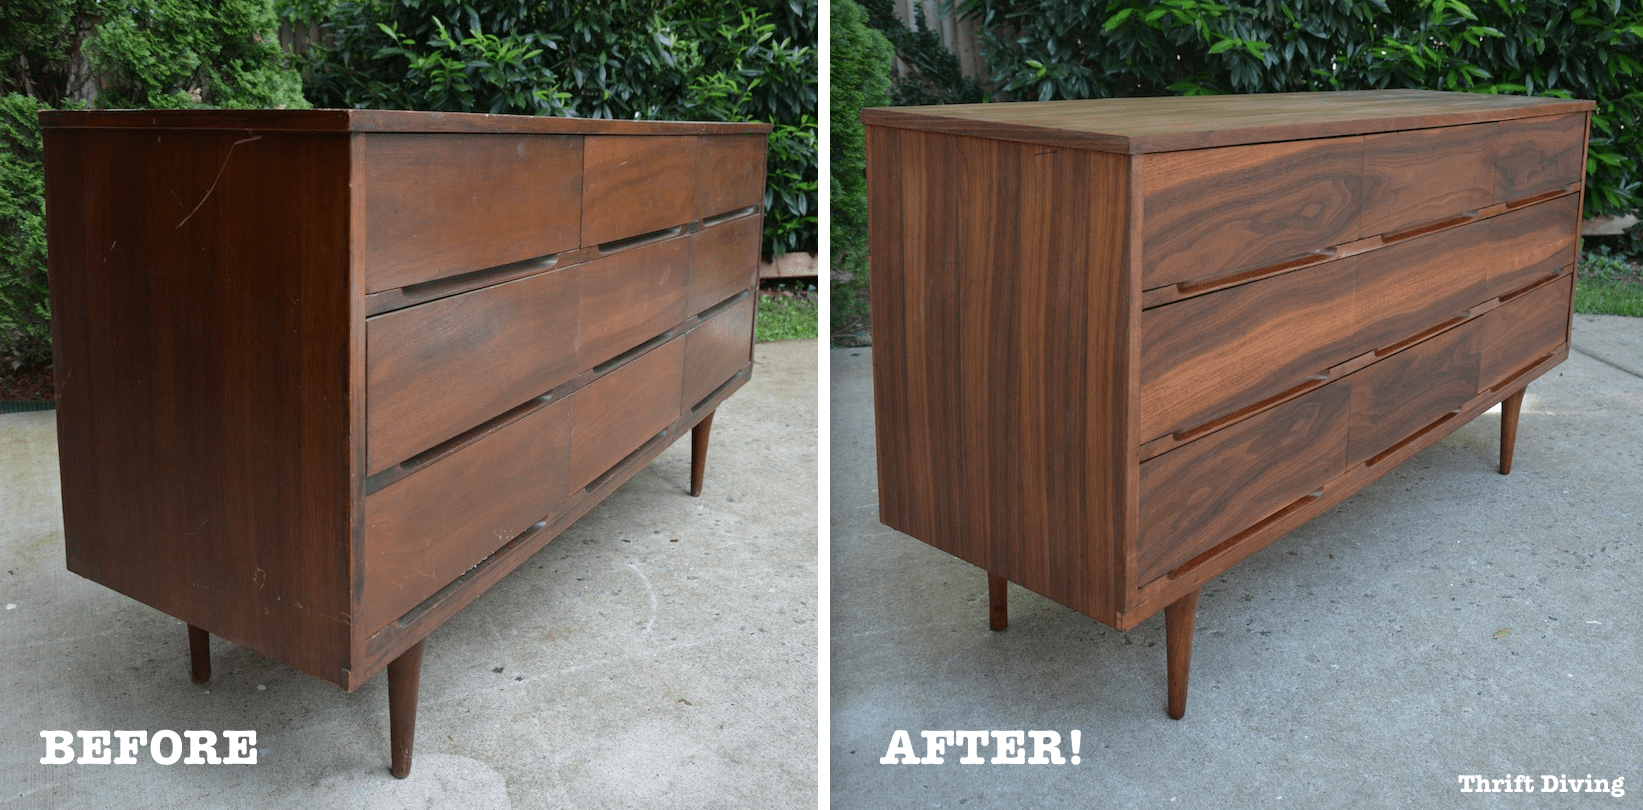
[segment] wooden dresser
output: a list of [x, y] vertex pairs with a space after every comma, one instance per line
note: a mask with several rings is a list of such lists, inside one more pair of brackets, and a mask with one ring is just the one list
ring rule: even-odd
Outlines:
[[1501, 473], [1509, 472], [1519, 406], [1526, 385], [1566, 358], [1590, 102], [1410, 90], [949, 106], [866, 110], [875, 400], [881, 521], [988, 570], [993, 629], [1004, 628], [1006, 582], [1014, 582], [1124, 631], [1165, 610], [1171, 717], [1184, 713], [1194, 612], [1202, 584], [1503, 401]]
[[698, 494], [714, 408], [749, 378], [768, 125], [630, 122], [405, 112], [315, 111], [43, 112], [64, 525], [69, 569], [189, 623], [195, 680], [209, 678], [208, 636], [214, 634], [351, 691], [388, 667], [394, 774], [408, 774], [422, 644], [432, 631], [598, 503], [687, 430], [693, 434], [692, 494]]

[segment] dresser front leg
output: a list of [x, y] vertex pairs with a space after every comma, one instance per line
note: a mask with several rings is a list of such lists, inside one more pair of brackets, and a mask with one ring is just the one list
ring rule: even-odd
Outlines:
[[1006, 629], [1008, 612], [1007, 598], [1008, 580], [1001, 576], [995, 576], [988, 572], [989, 594], [989, 623], [991, 631], [1001, 631]]
[[211, 668], [209, 652], [210, 638], [209, 633], [205, 630], [191, 624], [188, 627], [191, 667], [191, 677], [193, 682], [199, 684], [207, 683], [211, 677]]
[[412, 761], [420, 672], [426, 639], [424, 638], [387, 666], [388, 678], [391, 749], [391, 772], [396, 778], [403, 779], [409, 775]]
[[709, 438], [714, 412], [711, 412], [692, 429], [691, 438], [692, 462], [691, 471], [690, 494], [699, 497], [702, 489]]
[[1185, 595], [1165, 608], [1167, 668], [1168, 714], [1173, 719], [1181, 719], [1184, 715], [1186, 705], [1195, 615], [1201, 587]]
[[1521, 404], [1526, 392], [1525, 387], [1501, 402], [1500, 464], [1499, 469], [1500, 474], [1505, 475], [1510, 473]]

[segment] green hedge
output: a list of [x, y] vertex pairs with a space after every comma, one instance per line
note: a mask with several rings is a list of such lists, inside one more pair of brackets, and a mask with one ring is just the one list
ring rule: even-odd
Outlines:
[[[841, 342], [840, 335], [865, 332], [867, 264], [867, 230], [864, 127], [859, 118], [863, 108], [889, 105], [890, 74], [894, 51], [884, 35], [868, 26], [866, 12], [852, 0], [832, 0], [830, 11], [830, 124], [831, 146], [830, 187], [830, 247], [833, 265], [848, 281], [835, 281], [830, 288], [834, 342]], [[856, 338], [842, 339], [844, 343], [856, 343]]]
[[991, 78], [1004, 99], [1029, 100], [1155, 95], [1400, 88], [1415, 88], [1587, 98], [1597, 102], [1589, 151], [1587, 215], [1627, 212], [1639, 206], [1639, 155], [1643, 153], [1643, 93], [1635, 88], [1643, 74], [1643, 6], [1619, 0], [1414, 0], [1320, 0], [1308, 4], [1201, 0], [958, 0], [959, 13], [982, 22], [983, 53], [996, 72]]
[[771, 122], [775, 128], [770, 138], [764, 253], [817, 250], [817, 0], [758, 0], [744, 4], [688, 0], [524, 0], [480, 6], [460, 0], [281, 0], [284, 15], [298, 23], [319, 22], [325, 35], [303, 60], [308, 98], [320, 106], [566, 115], [585, 117]]

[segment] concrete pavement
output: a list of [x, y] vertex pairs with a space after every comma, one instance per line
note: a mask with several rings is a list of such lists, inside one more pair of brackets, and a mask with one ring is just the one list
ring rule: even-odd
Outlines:
[[[1163, 615], [1124, 634], [1012, 585], [1008, 630], [987, 630], [987, 584], [983, 571], [877, 523], [870, 349], [833, 350], [831, 360], [831, 784], [834, 807], [1091, 807], [1232, 808], [1621, 806], [1643, 789], [1643, 407], [1643, 319], [1576, 315], [1572, 357], [1528, 388], [1511, 476], [1496, 474], [1498, 414], [1487, 413], [1345, 502], [1206, 585], [1199, 607], [1187, 717], [1175, 722], [1166, 717]], [[880, 765], [898, 729], [925, 755], [924, 730], [1056, 730], [1069, 756], [1072, 730], [1080, 732], [1080, 764], [960, 764], [964, 750], [950, 748], [942, 765]], [[1547, 775], [1624, 781], [1624, 798], [1541, 793]], [[1499, 779], [1530, 775], [1537, 794], [1461, 792], [1463, 774]]]
[[[390, 777], [386, 677], [350, 694], [218, 639], [213, 643], [213, 682], [201, 687], [189, 682], [186, 628], [176, 620], [70, 573], [64, 567], [53, 411], [0, 416], [0, 705], [0, 807], [332, 807], [429, 808], [741, 806], [811, 808], [817, 805], [817, 343], [810, 340], [757, 345], [753, 380], [721, 407], [715, 420], [703, 497], [688, 497], [689, 441], [677, 443], [608, 500], [430, 637], [423, 667], [413, 774], [403, 782]], [[258, 765], [160, 766], [143, 754], [136, 765], [40, 765], [45, 730], [256, 729]]]

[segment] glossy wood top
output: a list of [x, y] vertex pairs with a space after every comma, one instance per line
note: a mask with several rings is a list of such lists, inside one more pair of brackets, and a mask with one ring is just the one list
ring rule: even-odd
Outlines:
[[771, 124], [588, 119], [514, 115], [386, 110], [317, 109], [313, 110], [130, 110], [44, 111], [39, 118], [43, 127], [165, 128], [170, 129], [243, 129], [334, 132], [477, 133], [608, 134], [633, 135], [717, 135], [743, 133], [769, 133]]
[[861, 120], [869, 124], [1133, 154], [1392, 131], [1589, 111], [1596, 107], [1593, 101], [1414, 90], [1335, 91], [1331, 92], [1077, 100], [997, 104], [977, 104], [865, 109]]

